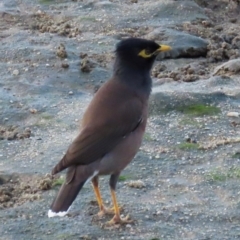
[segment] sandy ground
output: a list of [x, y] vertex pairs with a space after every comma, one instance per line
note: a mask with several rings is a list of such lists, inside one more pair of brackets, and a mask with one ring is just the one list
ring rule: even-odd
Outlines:
[[[58, 1], [42, 0], [36, 1], [4, 0], [0, 5], [0, 142], [0, 239], [6, 240], [37, 239], [83, 239], [178, 240], [220, 240], [240, 239], [240, 150], [239, 114], [240, 110], [239, 81], [240, 19], [237, 1], [143, 1]], [[90, 184], [85, 185], [67, 217], [48, 219], [47, 212], [50, 204], [63, 180], [64, 174], [52, 180], [47, 176], [54, 164], [58, 162], [78, 132], [78, 122], [96, 90], [110, 77], [115, 45], [120, 39], [131, 36], [142, 37], [173, 45], [173, 51], [168, 55], [160, 56], [152, 73], [154, 85], [153, 93], [150, 105], [151, 109], [147, 129], [141, 149], [130, 165], [123, 171], [119, 181], [117, 195], [120, 203], [123, 207], [123, 215], [129, 214], [134, 221], [130, 224], [110, 229], [105, 229], [104, 224], [110, 217], [96, 218], [98, 207]], [[106, 205], [111, 205], [107, 176], [101, 179], [101, 189]]]

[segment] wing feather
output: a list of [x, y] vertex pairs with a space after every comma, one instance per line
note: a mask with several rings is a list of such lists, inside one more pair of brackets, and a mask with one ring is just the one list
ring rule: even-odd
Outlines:
[[[90, 110], [92, 104], [93, 106], [91, 112], [86, 112], [86, 119], [81, 132], [69, 147], [66, 153], [60, 162], [55, 167], [51, 173], [55, 174], [72, 165], [84, 165], [89, 164], [101, 158], [115, 147], [127, 135], [136, 129], [142, 119], [142, 111], [143, 105], [141, 100], [133, 94], [125, 94], [130, 97], [116, 97], [117, 92], [115, 92], [115, 97], [113, 97], [114, 93], [114, 87], [111, 92], [113, 95], [109, 94], [109, 98], [104, 98], [106, 101], [100, 101], [96, 95], [89, 107]], [[118, 87], [118, 91], [125, 90]], [[119, 99], [115, 103], [114, 99]], [[102, 95], [105, 94], [103, 90]], [[103, 111], [102, 114], [99, 109]]]

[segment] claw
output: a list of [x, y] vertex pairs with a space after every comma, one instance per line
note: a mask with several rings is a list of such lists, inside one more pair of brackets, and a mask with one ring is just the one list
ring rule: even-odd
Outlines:
[[133, 220], [129, 218], [131, 217], [128, 215], [124, 218], [122, 218], [119, 216], [115, 215], [111, 220], [106, 223], [106, 226], [112, 226], [118, 224], [122, 225], [125, 224], [133, 223]]
[[[101, 210], [99, 211], [97, 215], [99, 215], [97, 216], [101, 218], [105, 215], [114, 215], [115, 214], [115, 210], [114, 207], [108, 208], [104, 206], [103, 206]], [[120, 212], [123, 208], [124, 207], [119, 207]]]
[[99, 211], [97, 215], [99, 215], [97, 216], [101, 218], [105, 215], [111, 215], [115, 213], [114, 208], [108, 208], [103, 206], [101, 210]]

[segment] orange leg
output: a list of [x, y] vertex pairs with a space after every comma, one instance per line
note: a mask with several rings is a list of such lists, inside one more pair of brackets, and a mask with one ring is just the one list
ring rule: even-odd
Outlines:
[[120, 215], [120, 209], [117, 202], [115, 190], [111, 189], [111, 193], [112, 199], [114, 206], [115, 215], [114, 216], [111, 220], [107, 222], [107, 225], [124, 224], [131, 223], [133, 222], [128, 215], [124, 218], [121, 218]]
[[105, 207], [103, 203], [100, 191], [98, 185], [98, 177], [94, 177], [92, 180], [92, 183], [93, 187], [96, 197], [99, 207], [100, 211], [98, 214], [99, 217], [101, 217], [106, 214], [114, 214], [114, 208], [110, 208], [110, 209]]
[[116, 195], [115, 189], [118, 178], [119, 175], [111, 175], [110, 181], [111, 193], [112, 200], [113, 202], [115, 215], [114, 216], [108, 223], [107, 221], [107, 225], [123, 224], [132, 223], [133, 221], [129, 219], [129, 216], [124, 217], [126, 218], [121, 218], [120, 215], [120, 208], [119, 208], [117, 200]]

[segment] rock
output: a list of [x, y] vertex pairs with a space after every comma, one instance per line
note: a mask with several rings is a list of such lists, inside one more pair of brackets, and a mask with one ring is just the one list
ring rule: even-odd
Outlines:
[[231, 138], [229, 137], [219, 137], [215, 138], [215, 139], [208, 142], [207, 141], [202, 143], [200, 143], [199, 148], [200, 149], [213, 149], [219, 146], [224, 145], [235, 143], [239, 143], [240, 142], [240, 138], [238, 137]]
[[4, 173], [0, 172], [0, 185], [4, 184], [8, 182], [9, 182], [12, 177], [12, 175], [6, 174], [2, 174]]
[[205, 21], [202, 21], [202, 25], [205, 27], [211, 27], [212, 25], [213, 24], [209, 21], [207, 20], [203, 20]]
[[130, 187], [135, 188], [145, 188], [146, 186], [144, 182], [140, 180], [136, 180], [134, 181], [130, 181], [126, 184]]
[[159, 73], [165, 71], [167, 69], [166, 65], [162, 64], [163, 63], [159, 63], [157, 64], [156, 64], [152, 70], [152, 76], [157, 77]]
[[31, 129], [29, 128], [25, 128], [25, 132], [27, 132], [31, 133]]
[[24, 139], [24, 135], [20, 133], [19, 132], [16, 136], [17, 139]]
[[81, 71], [87, 73], [91, 72], [92, 70], [96, 65], [97, 64], [87, 58], [84, 58], [81, 63], [80, 66]]
[[27, 128], [26, 130], [22, 130], [18, 128], [20, 127], [15, 126], [1, 127], [0, 125], [0, 140], [6, 139], [9, 140], [21, 139], [25, 138], [29, 138], [31, 135], [31, 130]]
[[223, 29], [222, 25], [218, 25], [213, 28], [218, 31], [222, 31]]
[[240, 114], [237, 112], [228, 112], [227, 115], [229, 117], [239, 117]]
[[16, 76], [19, 75], [19, 70], [15, 69], [16, 70], [13, 70], [12, 74]]
[[240, 58], [236, 59], [230, 60], [229, 61], [222, 64], [218, 66], [214, 69], [213, 73], [214, 77], [216, 75], [231, 75], [238, 74], [240, 71]]
[[[144, 24], [150, 26], [154, 24], [157, 25], [161, 24], [165, 26], [171, 24], [179, 24], [186, 21], [190, 22], [197, 19], [208, 19], [206, 15], [205, 14], [204, 9], [202, 8], [193, 1], [187, 1], [183, 0], [180, 5], [178, 2], [176, 8], [176, 1], [155, 1], [155, 4], [147, 5], [146, 6], [146, 11], [150, 11], [152, 13], [151, 20], [147, 18], [144, 22]], [[189, 13], [186, 15], [181, 13], [186, 12]], [[161, 21], [158, 20], [161, 19]]]
[[88, 56], [88, 54], [86, 53], [82, 53], [82, 51], [79, 55], [80, 58], [82, 59]]
[[9, 134], [8, 132], [7, 139], [8, 140], [10, 141], [15, 139], [17, 135], [17, 134], [13, 132], [10, 132]]
[[67, 54], [64, 44], [61, 43], [57, 49], [56, 54], [58, 57], [62, 58], [66, 58], [67, 56]]
[[188, 74], [183, 78], [183, 81], [188, 82], [192, 82], [197, 80], [200, 78], [196, 75]]
[[236, 23], [237, 22], [237, 18], [231, 18], [228, 20], [232, 23]]
[[233, 46], [239, 49], [240, 49], [240, 36], [235, 36], [237, 37], [233, 38], [232, 42]]
[[22, 138], [29, 138], [31, 135], [31, 131], [27, 131], [25, 130], [22, 134]]
[[29, 112], [33, 114], [37, 113], [37, 109], [33, 109], [33, 108], [28, 111], [31, 111]]
[[69, 64], [67, 63], [62, 63], [61, 67], [62, 65], [62, 68], [69, 68]]
[[131, 227], [132, 229], [132, 225], [130, 224], [126, 224], [126, 228], [130, 229]]
[[163, 84], [162, 85], [153, 87], [152, 94], [150, 98], [150, 108], [149, 110], [150, 114], [157, 114], [163, 111], [177, 109], [186, 106], [190, 104], [210, 104], [226, 100], [229, 95], [234, 96], [239, 96], [240, 90], [240, 85], [237, 79], [233, 79], [228, 77], [215, 76], [205, 80], [199, 80], [195, 82], [177, 82], [175, 81]]
[[172, 50], [168, 52], [163, 52], [158, 55], [157, 59], [169, 58], [190, 57], [198, 57], [202, 56], [205, 57], [207, 53], [207, 46], [209, 42], [208, 41], [196, 36], [191, 35], [187, 33], [182, 32], [172, 29], [160, 28], [156, 28], [151, 32], [144, 37], [155, 40], [157, 40], [161, 37], [162, 39], [164, 36], [164, 44], [170, 45], [172, 48]]

